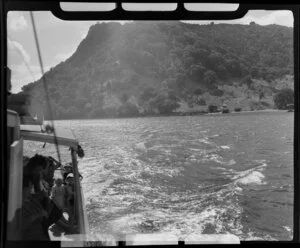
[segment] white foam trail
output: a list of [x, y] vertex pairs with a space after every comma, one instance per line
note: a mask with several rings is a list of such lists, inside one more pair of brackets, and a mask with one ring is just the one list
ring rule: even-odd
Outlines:
[[243, 175], [243, 172], [239, 179], [236, 180], [236, 182], [242, 184], [246, 185], [251, 184], [255, 184], [259, 185], [264, 184], [263, 180], [265, 177], [261, 172], [255, 171], [253, 171], [246, 175]]
[[144, 150], [146, 149], [145, 143], [143, 142], [139, 142], [141, 143], [138, 143], [135, 145], [137, 149]]
[[258, 235], [253, 232], [250, 232], [245, 235], [242, 235], [245, 237], [241, 238], [245, 241], [256, 241], [254, 240], [260, 241], [258, 240], [265, 241], [275, 241], [277, 240], [273, 238], [269, 235], [265, 235], [261, 237], [257, 236]]
[[291, 228], [287, 226], [283, 226], [283, 228], [289, 232], [291, 231]]
[[267, 166], [266, 160], [255, 160], [255, 162], [260, 163], [262, 163], [260, 165], [250, 169], [240, 172], [236, 171], [232, 169], [231, 168], [230, 173], [232, 173], [237, 174], [231, 179], [235, 180], [236, 183], [245, 184], [243, 185], [251, 184], [262, 185], [267, 183], [263, 181], [265, 177], [262, 173], [262, 172]]
[[242, 194], [240, 193], [244, 190], [242, 188], [238, 187], [235, 188], [235, 193], [238, 194]]
[[224, 145], [226, 146], [219, 146], [223, 149], [230, 149], [232, 147], [228, 146]]
[[212, 145], [214, 144], [210, 142], [206, 139], [208, 138], [205, 138], [197, 140], [202, 143], [209, 144], [207, 145]]
[[232, 159], [228, 161], [227, 162], [222, 159], [224, 158], [217, 154], [209, 154], [204, 156], [204, 160], [213, 161], [220, 164], [230, 166], [236, 164], [235, 160]]
[[199, 132], [201, 133], [206, 133], [210, 130], [208, 129], [209, 130], [203, 130]]
[[188, 236], [193, 235], [197, 235], [202, 234], [205, 229], [211, 227], [214, 234], [224, 233], [224, 230], [229, 227], [231, 229], [231, 233], [236, 235], [239, 234], [242, 227], [239, 218], [228, 222], [228, 219], [226, 219], [226, 215], [227, 211], [231, 211], [235, 212], [235, 216], [240, 216], [242, 210], [238, 205], [222, 207], [221, 208], [214, 206], [210, 205], [201, 212], [195, 213], [190, 212], [186, 211], [185, 215], [178, 215], [168, 216], [171, 220], [176, 220], [176, 226], [171, 222], [170, 224], [163, 228], [163, 231], [167, 231], [172, 233], [178, 236], [180, 240], [185, 240]]
[[240, 242], [239, 238], [237, 236], [230, 234], [191, 234], [193, 235], [189, 235], [185, 240], [185, 243], [188, 244], [239, 244]]

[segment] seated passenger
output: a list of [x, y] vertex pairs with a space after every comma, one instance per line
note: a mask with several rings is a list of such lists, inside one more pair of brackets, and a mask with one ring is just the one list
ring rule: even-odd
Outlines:
[[47, 156], [48, 164], [49, 164], [47, 172], [46, 172], [43, 174], [44, 182], [48, 187], [49, 191], [49, 195], [51, 190], [51, 189], [53, 185], [53, 179], [55, 172], [56, 168], [57, 170], [60, 165], [59, 162], [55, 160], [55, 159], [50, 156], [48, 158]]
[[73, 217], [74, 199], [74, 195], [75, 191], [74, 186], [74, 177], [73, 173], [71, 173], [67, 176], [66, 180], [66, 184], [67, 200], [67, 207], [69, 211], [69, 215], [72, 221]]
[[67, 201], [69, 205], [74, 205], [74, 177], [73, 173], [71, 173], [67, 176], [66, 181], [67, 197]]
[[28, 177], [29, 181], [33, 183], [33, 189], [32, 193], [34, 193], [42, 200], [44, 208], [47, 209], [48, 204], [50, 199], [47, 197], [49, 194], [46, 183], [44, 181], [44, 177], [48, 172], [48, 168], [49, 166], [47, 158], [41, 155], [36, 154], [36, 155], [29, 159], [28, 163], [26, 165], [28, 173]]
[[63, 210], [65, 206], [65, 201], [67, 194], [66, 189], [63, 184], [63, 180], [61, 178], [57, 178], [55, 181], [55, 185], [52, 188], [51, 194], [51, 198], [55, 203], [60, 210]]
[[44, 208], [42, 204], [38, 195], [31, 192], [34, 186], [31, 180], [32, 177], [30, 172], [25, 165], [23, 173], [24, 173], [23, 180], [23, 193], [22, 216], [22, 240], [50, 240], [47, 232], [45, 232], [45, 221], [48, 216], [47, 212]]
[[44, 191], [48, 193], [48, 196], [50, 196], [51, 190], [51, 188], [53, 184], [53, 179], [55, 170], [57, 167], [52, 161], [49, 157], [47, 157], [40, 155], [36, 154], [34, 157], [30, 158], [27, 162], [33, 178], [34, 178], [34, 190], [37, 192]]
[[28, 163], [30, 158], [27, 156], [23, 156], [23, 164], [24, 166]]
[[47, 173], [48, 165], [47, 158], [40, 155], [36, 155], [29, 159], [28, 163], [24, 166], [23, 173], [23, 201], [22, 212], [23, 216], [22, 225], [24, 222], [23, 229], [23, 235], [25, 240], [49, 240], [48, 231], [49, 226], [54, 223], [62, 217], [62, 213], [57, 207], [54, 202], [49, 199], [48, 191], [44, 188], [43, 181], [43, 177], [44, 173]]
[[[71, 162], [69, 163], [68, 163], [64, 166], [64, 170], [65, 172], [63, 174], [64, 182], [66, 185], [66, 180], [67, 176], [71, 173], [73, 173], [73, 166]], [[83, 180], [81, 179], [83, 178], [81, 174], [79, 172], [79, 180]]]
[[63, 167], [64, 170], [63, 175], [64, 183], [66, 183], [66, 179], [68, 175], [68, 174], [73, 173], [73, 170], [72, 163], [68, 163]]

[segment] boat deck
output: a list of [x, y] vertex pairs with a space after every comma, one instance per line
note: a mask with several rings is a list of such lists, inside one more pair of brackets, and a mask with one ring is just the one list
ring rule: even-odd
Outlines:
[[64, 239], [65, 239], [65, 230], [63, 228], [56, 224], [53, 224], [53, 225], [49, 227], [48, 232], [49, 236], [51, 241], [60, 241]]

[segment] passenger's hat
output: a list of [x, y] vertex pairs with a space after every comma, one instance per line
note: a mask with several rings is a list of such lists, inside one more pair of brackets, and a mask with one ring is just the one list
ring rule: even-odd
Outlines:
[[73, 167], [72, 164], [72, 162], [68, 162], [70, 163], [67, 163], [63, 166], [66, 167]]
[[73, 178], [74, 176], [74, 174], [73, 173], [69, 173], [66, 178], [71, 178], [69, 177]]

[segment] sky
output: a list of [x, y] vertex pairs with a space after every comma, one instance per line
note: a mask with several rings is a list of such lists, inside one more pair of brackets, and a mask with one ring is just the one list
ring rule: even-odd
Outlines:
[[[12, 85], [12, 92], [16, 93], [20, 91], [22, 86], [39, 79], [41, 75], [34, 38], [30, 16], [28, 11], [14, 11], [8, 13], [7, 22], [7, 44], [8, 66], [12, 71], [11, 79]], [[96, 21], [64, 21], [57, 18], [49, 11], [35, 11], [34, 15], [42, 56], [44, 67], [44, 72], [70, 57], [75, 51], [80, 43], [86, 36], [90, 26], [98, 22]], [[251, 10], [243, 18], [229, 21], [213, 21], [216, 23], [231, 23], [248, 24], [253, 21], [260, 25], [276, 24], [291, 27], [293, 27], [293, 16], [292, 12], [284, 10], [277, 11]], [[206, 24], [212, 22], [211, 21], [184, 21], [191, 23]]]

